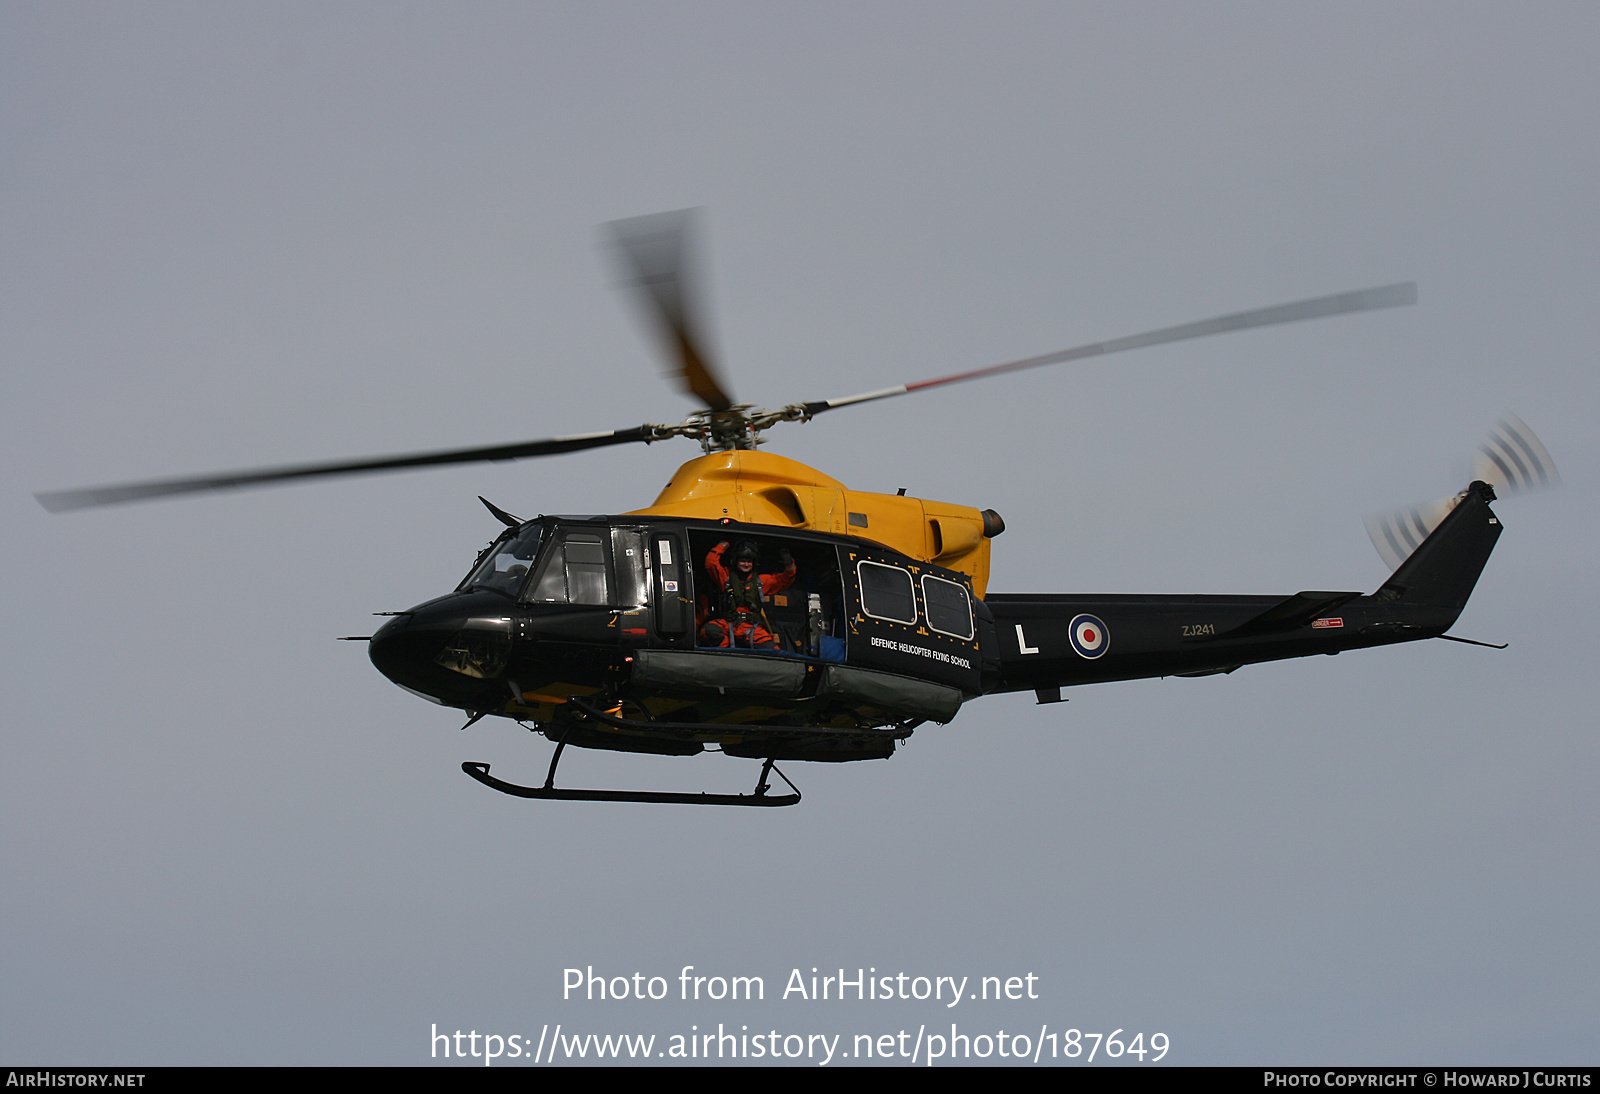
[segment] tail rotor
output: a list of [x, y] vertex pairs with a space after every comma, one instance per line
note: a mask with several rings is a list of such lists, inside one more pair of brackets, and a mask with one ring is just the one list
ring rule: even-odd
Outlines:
[[[1473, 478], [1491, 485], [1499, 496], [1505, 496], [1556, 485], [1560, 480], [1552, 457], [1530, 428], [1514, 415], [1506, 414], [1481, 446], [1474, 458]], [[1365, 520], [1368, 533], [1377, 551], [1391, 571], [1398, 569], [1467, 494], [1465, 490], [1458, 495], [1370, 516]]]

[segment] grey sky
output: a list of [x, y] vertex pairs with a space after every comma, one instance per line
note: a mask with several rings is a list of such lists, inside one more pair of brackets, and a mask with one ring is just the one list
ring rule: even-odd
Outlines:
[[[430, 1026], [537, 1035], [541, 1024], [668, 1035], [723, 1023], [850, 1035], [935, 1025], [1167, 1032], [1176, 1063], [1597, 1062], [1595, 629], [1599, 211], [1595, 198], [1600, 11], [1582, 4], [883, 4], [9, 5], [0, 11], [3, 536], [10, 634], [0, 788], [0, 1058], [25, 1063], [425, 1063]], [[1479, 437], [1509, 408], [1538, 430], [1567, 479], [1562, 491], [1498, 504], [1507, 531], [1455, 633], [1512, 645], [1501, 653], [1440, 642], [1248, 669], [1232, 676], [1086, 688], [1047, 708], [1022, 695], [979, 701], [884, 763], [787, 766], [807, 799], [777, 813], [523, 802], [487, 792], [458, 770], [473, 759], [526, 783], [541, 776], [551, 747], [509, 723], [474, 727], [391, 686], [342, 635], [454, 586], [496, 527], [474, 494], [517, 512], [614, 512], [646, 505], [693, 447], [676, 444], [48, 516], [30, 492], [113, 480], [628, 427], [692, 409], [667, 386], [597, 247], [602, 221], [704, 205], [716, 341], [737, 396], [765, 405], [837, 396], [1241, 309], [1414, 278], [1415, 307], [1176, 345], [853, 408], [771, 436], [774, 448], [855, 486], [999, 509], [994, 590], [1284, 593], [1378, 586], [1385, 573], [1361, 526], [1364, 513], [1459, 490]], [[792, 967], [1039, 977], [1041, 1000], [970, 1008], [773, 1001]], [[683, 967], [767, 977], [768, 1003], [563, 1004], [562, 968], [674, 976]], [[562, 765], [573, 785], [746, 790], [754, 764], [576, 754]]]

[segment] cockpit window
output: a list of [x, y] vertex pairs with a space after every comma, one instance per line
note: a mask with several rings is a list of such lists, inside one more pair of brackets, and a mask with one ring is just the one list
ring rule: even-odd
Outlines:
[[489, 589], [514, 596], [521, 590], [537, 553], [545, 529], [541, 524], [531, 524], [505, 533], [487, 550], [469, 577], [461, 586], [462, 590], [477, 589]]

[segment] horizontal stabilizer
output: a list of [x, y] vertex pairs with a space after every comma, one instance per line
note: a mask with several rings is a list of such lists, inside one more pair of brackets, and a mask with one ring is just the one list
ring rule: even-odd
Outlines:
[[1309, 624], [1362, 594], [1355, 592], [1302, 591], [1281, 601], [1220, 637], [1240, 637], [1289, 631]]

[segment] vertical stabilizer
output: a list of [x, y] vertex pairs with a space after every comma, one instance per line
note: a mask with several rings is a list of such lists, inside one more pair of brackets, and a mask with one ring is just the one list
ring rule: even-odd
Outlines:
[[1496, 497], [1493, 487], [1482, 481], [1473, 481], [1435, 529], [1416, 547], [1375, 595], [1377, 599], [1451, 609], [1458, 613], [1465, 605], [1503, 528], [1488, 504]]

